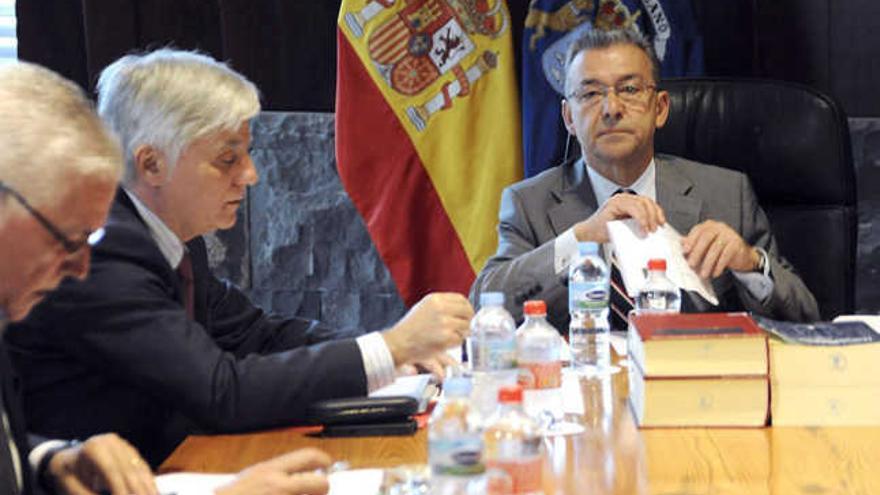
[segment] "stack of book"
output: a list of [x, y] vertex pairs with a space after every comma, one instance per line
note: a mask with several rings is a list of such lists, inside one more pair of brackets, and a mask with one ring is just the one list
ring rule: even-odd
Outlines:
[[769, 407], [769, 390], [767, 336], [746, 313], [660, 314], [643, 313], [631, 315], [628, 335], [630, 392], [628, 400], [637, 424], [648, 427], [745, 427], [759, 427], [766, 424]]
[[880, 335], [868, 325], [858, 321], [806, 324], [781, 322], [755, 317], [759, 324], [774, 335], [770, 342], [771, 423], [777, 426], [880, 426]]

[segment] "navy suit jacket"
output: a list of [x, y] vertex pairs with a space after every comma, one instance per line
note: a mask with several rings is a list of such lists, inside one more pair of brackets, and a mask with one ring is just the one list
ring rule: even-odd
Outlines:
[[[27, 457], [31, 447], [26, 431], [26, 423], [21, 408], [20, 390], [21, 382], [15, 375], [8, 358], [6, 349], [2, 339], [0, 339], [0, 391], [8, 420], [12, 436], [12, 440], [15, 444], [20, 457], [23, 482], [23, 494], [37, 493], [36, 486], [32, 477]], [[4, 322], [0, 322], [0, 335], [2, 335]], [[0, 449], [4, 445], [0, 443]]]
[[180, 279], [161, 253], [128, 196], [120, 189], [112, 207], [103, 241], [93, 249], [92, 265], [86, 281], [66, 281], [21, 324], [10, 326], [7, 336], [13, 361], [24, 381], [25, 411], [32, 432], [56, 438], [82, 438], [98, 433], [115, 431], [135, 445], [153, 466], [158, 465], [186, 435], [195, 432], [232, 432], [275, 427], [304, 421], [308, 404], [323, 399], [363, 395], [367, 392], [364, 367], [357, 343], [352, 338], [333, 340], [334, 333], [311, 320], [273, 318], [254, 306], [240, 290], [210, 273], [204, 241], [199, 237], [188, 243], [194, 271], [195, 321], [188, 318], [183, 305]]

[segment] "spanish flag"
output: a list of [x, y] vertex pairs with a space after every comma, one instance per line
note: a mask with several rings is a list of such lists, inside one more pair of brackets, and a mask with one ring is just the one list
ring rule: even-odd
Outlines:
[[336, 119], [336, 152], [340, 178], [361, 215], [404, 300], [411, 305], [429, 291], [453, 291], [467, 294], [473, 279], [497, 245], [497, 212], [502, 189], [522, 176], [520, 119], [510, 18], [504, 0], [343, 0], [338, 20], [338, 57]]

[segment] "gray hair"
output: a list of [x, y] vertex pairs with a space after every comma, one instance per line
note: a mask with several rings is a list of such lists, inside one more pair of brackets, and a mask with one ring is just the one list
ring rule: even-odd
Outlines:
[[227, 130], [237, 130], [241, 124], [257, 115], [260, 111], [259, 92], [253, 83], [224, 64], [200, 53], [175, 50], [165, 48], [146, 54], [124, 56], [103, 70], [98, 81], [98, 113], [117, 134], [122, 144], [126, 167], [123, 182], [129, 185], [136, 177], [134, 153], [140, 145], [152, 145], [165, 154], [169, 169], [173, 169], [183, 149], [193, 141], [210, 133]]
[[[583, 51], [606, 48], [616, 45], [633, 45], [643, 51], [650, 61], [652, 69], [652, 76], [656, 84], [660, 81], [660, 62], [652, 45], [645, 36], [635, 29], [611, 30], [606, 31], [594, 29], [586, 32], [577, 38], [569, 47], [566, 57], [566, 69], [565, 74], [567, 75], [574, 58]], [[569, 93], [567, 76], [565, 82], [566, 86], [565, 93]]]
[[116, 183], [122, 171], [122, 156], [118, 142], [96, 114], [94, 106], [80, 87], [48, 69], [30, 63], [16, 62], [0, 67], [0, 176], [2, 181], [26, 197], [29, 202], [37, 206], [54, 204], [62, 199], [72, 185], [83, 178], [92, 178]]

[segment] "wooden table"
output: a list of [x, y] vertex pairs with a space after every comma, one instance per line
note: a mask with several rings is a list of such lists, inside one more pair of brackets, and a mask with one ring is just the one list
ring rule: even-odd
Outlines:
[[[625, 370], [606, 381], [582, 378], [580, 384], [587, 415], [567, 418], [583, 423], [588, 431], [580, 435], [548, 438], [546, 442], [545, 489], [546, 494], [642, 494], [695, 495], [736, 494], [871, 495], [880, 494], [880, 428], [787, 428], [735, 429], [658, 429], [638, 430], [625, 403], [627, 382]], [[162, 466], [161, 471], [234, 472], [254, 463], [304, 446], [317, 446], [330, 453], [335, 459], [348, 461], [353, 468], [386, 467], [427, 461], [426, 432], [423, 428], [413, 437], [386, 437], [347, 439], [325, 439], [308, 436], [301, 429], [292, 428], [250, 434], [189, 437]]]

